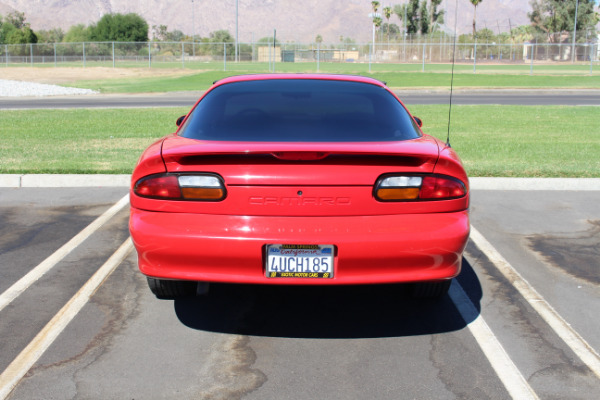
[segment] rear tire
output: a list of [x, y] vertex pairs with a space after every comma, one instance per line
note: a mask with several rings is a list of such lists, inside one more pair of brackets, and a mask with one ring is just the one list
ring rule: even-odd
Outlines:
[[412, 284], [412, 296], [416, 298], [440, 298], [446, 295], [450, 287], [452, 279], [442, 281], [424, 282], [420, 282]]
[[147, 277], [148, 285], [153, 294], [160, 299], [175, 299], [177, 298], [194, 296], [196, 294], [197, 282], [189, 281], [163, 280]]

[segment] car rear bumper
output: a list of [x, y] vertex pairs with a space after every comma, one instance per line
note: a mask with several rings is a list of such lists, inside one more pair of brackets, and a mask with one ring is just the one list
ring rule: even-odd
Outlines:
[[[455, 277], [460, 271], [462, 256], [469, 234], [469, 219], [467, 211], [449, 213], [393, 215], [357, 217], [288, 217], [240, 216], [153, 212], [131, 208], [130, 231], [138, 253], [139, 267], [142, 273], [153, 278], [238, 283], [277, 284], [357, 284], [392, 283], [449, 279]], [[336, 247], [333, 278], [269, 278], [265, 276], [264, 257], [266, 244], [332, 244]]]

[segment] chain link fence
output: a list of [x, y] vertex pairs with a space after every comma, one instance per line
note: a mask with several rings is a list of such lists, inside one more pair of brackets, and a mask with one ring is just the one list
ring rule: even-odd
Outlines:
[[239, 43], [237, 50], [233, 43], [165, 42], [101, 42], [7, 45], [0, 45], [0, 65], [66, 66], [145, 67], [167, 67], [200, 68], [203, 63], [220, 63], [225, 71], [234, 63], [252, 63], [268, 65], [269, 71], [274, 71], [277, 63], [315, 63], [318, 72], [320, 63], [362, 63], [370, 69], [372, 64], [421, 64], [423, 71], [430, 64], [452, 63], [454, 53], [455, 63], [472, 64], [476, 68], [478, 64], [499, 64], [530, 65], [533, 71], [533, 65], [578, 63], [590, 66], [590, 74], [598, 66], [600, 51], [598, 43], [557, 44], [537, 43], [456, 43], [456, 52], [451, 36], [440, 37], [419, 42], [409, 41], [389, 43], [339, 44], [334, 45], [312, 44], [297, 44]]

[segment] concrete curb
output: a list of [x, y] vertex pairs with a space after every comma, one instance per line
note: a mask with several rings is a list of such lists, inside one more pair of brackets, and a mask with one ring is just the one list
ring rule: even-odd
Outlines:
[[96, 175], [74, 174], [59, 175], [47, 174], [28, 174], [24, 175], [12, 174], [10, 175], [0, 175], [0, 187], [23, 188], [41, 188], [45, 187], [49, 188], [58, 187], [129, 187], [131, 175]]
[[470, 185], [472, 190], [517, 190], [530, 191], [537, 190], [586, 191], [600, 191], [600, 178], [515, 178], [493, 177], [476, 177], [470, 179]]
[[[130, 187], [130, 175], [83, 175], [73, 174], [63, 175], [41, 174], [22, 175], [16, 174], [0, 175], [0, 187], [7, 188], [47, 188], [70, 187]], [[600, 178], [515, 178], [493, 177], [475, 177], [470, 179], [470, 186], [472, 190], [502, 190], [507, 191], [512, 190], [531, 191], [538, 190], [587, 191], [600, 191]]]

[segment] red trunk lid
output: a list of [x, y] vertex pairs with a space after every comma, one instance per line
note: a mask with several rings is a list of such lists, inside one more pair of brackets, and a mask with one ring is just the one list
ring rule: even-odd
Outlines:
[[383, 203], [373, 198], [373, 188], [378, 178], [383, 174], [432, 173], [439, 154], [437, 141], [428, 136], [402, 142], [354, 143], [316, 143], [208, 142], [172, 136], [164, 141], [162, 154], [168, 173], [214, 173], [222, 177], [225, 183], [227, 195], [223, 201], [215, 202], [181, 201], [170, 201], [167, 207], [170, 211], [235, 215], [290, 216], [358, 216], [447, 211], [447, 205], [424, 202], [400, 203]]

